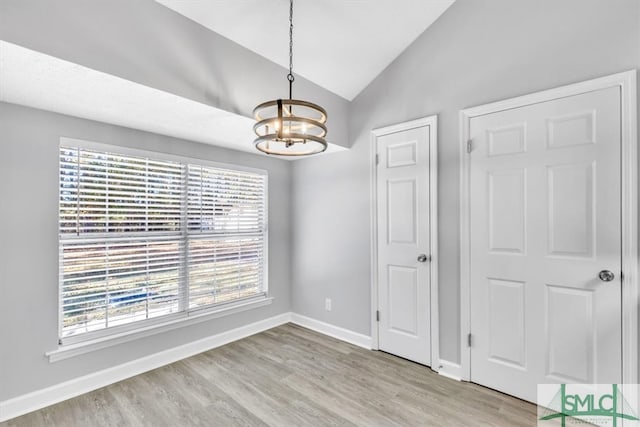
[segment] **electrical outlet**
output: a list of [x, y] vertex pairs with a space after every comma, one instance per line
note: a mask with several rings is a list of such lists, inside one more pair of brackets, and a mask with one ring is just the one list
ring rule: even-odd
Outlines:
[[330, 298], [326, 298], [325, 301], [325, 310], [327, 311], [331, 311], [332, 309], [332, 302]]

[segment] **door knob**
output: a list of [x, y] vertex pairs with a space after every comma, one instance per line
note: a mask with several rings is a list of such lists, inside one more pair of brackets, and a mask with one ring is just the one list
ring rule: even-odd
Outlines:
[[417, 261], [420, 262], [426, 262], [430, 259], [429, 258], [426, 254], [421, 254], [417, 257]]
[[613, 280], [615, 276], [614, 273], [608, 270], [603, 270], [599, 272], [598, 277], [599, 277], [601, 281], [608, 282], [612, 281]]

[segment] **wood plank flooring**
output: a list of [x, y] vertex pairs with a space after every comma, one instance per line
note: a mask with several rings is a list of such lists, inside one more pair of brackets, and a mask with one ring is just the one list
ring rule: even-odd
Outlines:
[[26, 415], [1, 423], [0, 427], [19, 426], [75, 427], [110, 426], [428, 426], [536, 426], [536, 407], [529, 403], [474, 384], [458, 382], [437, 375], [428, 368], [382, 352], [365, 350], [292, 324], [287, 324]]

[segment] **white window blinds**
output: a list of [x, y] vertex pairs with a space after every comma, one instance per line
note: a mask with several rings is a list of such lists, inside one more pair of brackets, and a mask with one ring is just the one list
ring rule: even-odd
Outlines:
[[266, 190], [264, 177], [235, 171], [221, 171], [195, 165], [188, 165], [188, 219], [189, 249], [188, 253], [189, 265], [189, 308], [196, 308], [255, 294], [262, 288], [263, 266], [260, 260], [264, 259], [265, 194]]
[[111, 328], [168, 316], [187, 316], [193, 310], [210, 309], [219, 304], [266, 294], [266, 176], [262, 174], [217, 168], [177, 161], [160, 160], [63, 146], [60, 150], [60, 202], [59, 206], [61, 339], [84, 336]]

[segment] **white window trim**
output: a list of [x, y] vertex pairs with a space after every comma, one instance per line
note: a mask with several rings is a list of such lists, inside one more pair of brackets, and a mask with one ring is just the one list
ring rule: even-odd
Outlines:
[[161, 160], [187, 163], [192, 162], [199, 165], [232, 170], [249, 172], [266, 176], [269, 175], [265, 169], [253, 168], [239, 165], [180, 155], [157, 151], [150, 149], [140, 149], [117, 145], [97, 142], [68, 137], [60, 137], [59, 146], [74, 146], [85, 150], [104, 151], [122, 155], [126, 155], [142, 157], [148, 157], [152, 155], [154, 160]]
[[[148, 319], [100, 331], [86, 338], [72, 339], [63, 344], [59, 341], [58, 348], [45, 353], [51, 363], [104, 348], [143, 338], [182, 327], [187, 326], [271, 304], [274, 299], [268, 295], [269, 286], [268, 281], [269, 274], [268, 267], [268, 190], [265, 195], [265, 226], [266, 232], [264, 238], [264, 294], [257, 296], [220, 304], [209, 308], [205, 307], [197, 310], [181, 312], [152, 319]], [[126, 155], [144, 157], [153, 157], [153, 159], [178, 162], [187, 164], [192, 163], [203, 166], [254, 173], [265, 177], [265, 184], [268, 189], [268, 176], [266, 170], [247, 167], [149, 150], [144, 150], [66, 137], [60, 137], [59, 146], [72, 146], [88, 150], [102, 151]], [[62, 315], [60, 307], [58, 307], [58, 325]]]
[[224, 304], [212, 309], [194, 313], [188, 316], [166, 320], [161, 323], [156, 323], [109, 335], [72, 344], [61, 345], [55, 350], [44, 353], [51, 363], [121, 344], [131, 341], [142, 339], [147, 337], [218, 318], [271, 304], [275, 298], [264, 295], [232, 303]]

